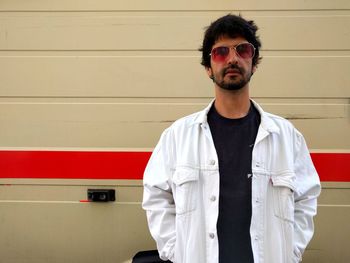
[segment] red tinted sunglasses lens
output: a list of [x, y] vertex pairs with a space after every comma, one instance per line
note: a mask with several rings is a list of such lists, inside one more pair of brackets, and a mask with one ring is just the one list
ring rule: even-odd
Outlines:
[[217, 47], [212, 50], [211, 55], [213, 60], [216, 61], [224, 61], [227, 57], [228, 56], [230, 51], [229, 47], [221, 46], [223, 47]]
[[254, 55], [255, 51], [253, 45], [252, 45], [249, 43], [244, 43], [240, 44], [235, 47], [237, 54], [241, 57], [245, 59], [252, 58]]
[[[248, 59], [252, 58], [255, 54], [255, 49], [253, 45], [249, 43], [243, 43], [241, 44], [240, 44], [235, 47], [234, 48], [238, 56], [239, 56], [244, 59]], [[217, 47], [212, 50], [211, 55], [213, 60], [218, 62], [222, 62], [226, 60], [230, 52], [230, 47], [222, 46], [218, 47]]]

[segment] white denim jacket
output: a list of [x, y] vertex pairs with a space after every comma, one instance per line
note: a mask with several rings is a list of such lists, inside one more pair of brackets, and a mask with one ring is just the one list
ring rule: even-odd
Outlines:
[[[218, 217], [219, 185], [219, 171], [217, 155], [207, 120], [207, 114], [212, 104], [202, 111], [180, 119], [164, 131], [149, 161], [144, 174], [144, 184], [143, 207], [146, 211], [150, 232], [156, 242], [160, 257], [178, 263], [218, 263], [217, 221]], [[290, 263], [300, 262], [302, 254], [313, 235], [313, 217], [316, 213], [317, 198], [320, 193], [320, 182], [303, 137], [288, 121], [280, 117], [264, 112], [258, 104], [252, 101], [262, 117], [252, 155], [252, 214], [250, 232], [254, 259], [255, 263]]]

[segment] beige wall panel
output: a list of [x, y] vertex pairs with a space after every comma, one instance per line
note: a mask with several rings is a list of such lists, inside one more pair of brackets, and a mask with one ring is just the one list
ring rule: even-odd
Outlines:
[[[134, 191], [135, 187], [142, 187], [142, 180], [130, 180], [106, 179], [102, 180], [90, 179], [53, 179], [55, 178], [43, 179], [11, 178], [0, 178], [0, 185], [6, 187], [16, 185], [20, 185], [39, 186], [43, 187], [48, 186], [55, 186], [57, 185], [63, 188], [67, 186], [90, 186], [100, 188], [98, 187], [113, 186], [118, 186], [118, 191], [120, 195], [120, 189], [123, 189], [123, 196], [122, 200], [131, 201], [135, 200], [125, 193], [129, 189], [134, 189], [130, 193], [133, 195], [139, 191]], [[73, 150], [90, 151], [96, 151], [94, 152], [103, 151], [136, 151], [141, 149], [124, 149], [108, 148], [110, 149], [102, 148], [89, 148], [81, 149], [71, 148], [67, 149], [63, 148], [37, 149], [29, 148], [22, 148], [25, 150], [60, 150], [60, 151], [64, 150], [75, 151]], [[14, 199], [13, 195], [9, 195], [13, 197], [7, 200]], [[350, 188], [350, 182], [348, 187], [346, 188]], [[136, 194], [136, 198], [138, 198], [138, 194]], [[14, 150], [20, 150], [19, 148]]]
[[[5, 12], [0, 14], [1, 25], [0, 30], [0, 50], [197, 50], [202, 40], [203, 28], [223, 13], [188, 12], [184, 13], [150, 12], [136, 13], [112, 13], [104, 12], [90, 13], [62, 12], [54, 13], [48, 12], [30, 13], [26, 12], [20, 13]], [[348, 50], [350, 40], [350, 17], [349, 12], [315, 12], [299, 14], [292, 12], [287, 13], [263, 12], [255, 12], [247, 13], [247, 17], [255, 20], [261, 29], [260, 34], [263, 38], [264, 49], [269, 50]]]
[[[0, 56], [0, 96], [11, 97], [139, 97], [213, 97], [213, 84], [207, 76], [203, 67], [199, 64], [200, 58], [198, 53], [191, 55], [160, 55], [148, 56], [146, 52], [145, 55], [131, 56], [29, 56]], [[350, 56], [281, 56], [264, 56], [261, 64], [252, 80], [252, 95], [256, 97], [321, 97], [350, 98], [350, 76], [349, 72], [350, 64]]]
[[[86, 180], [80, 180], [80, 185], [73, 185], [72, 180], [68, 179], [66, 185], [62, 186], [62, 179], [55, 182], [51, 179], [47, 179], [45, 185], [40, 185], [37, 179], [26, 179], [30, 185], [21, 184], [18, 179], [1, 179], [4, 180], [11, 180], [11, 182], [7, 182], [6, 185], [1, 185], [4, 181], [0, 181], [0, 202], [5, 200], [10, 201], [31, 201], [35, 202], [39, 201], [52, 202], [77, 202], [87, 199], [87, 189], [102, 189], [106, 188], [111, 189], [115, 189], [116, 193], [116, 204], [121, 204], [139, 202], [142, 200], [142, 182], [138, 182], [139, 186], [120, 185], [120, 182], [109, 182], [106, 180], [94, 180], [94, 182], [87, 184]], [[96, 182], [105, 184], [103, 185], [96, 185]]]
[[92, 10], [136, 10], [140, 11], [149, 10], [182, 10], [186, 11], [191, 10], [278, 10], [292, 10], [309, 9], [313, 10], [328, 9], [350, 9], [350, 3], [346, 0], [341, 0], [331, 1], [327, 0], [311, 1], [296, 0], [294, 1], [282, 1], [268, 0], [264, 1], [256, 0], [249, 1], [239, 0], [231, 1], [219, 0], [215, 1], [207, 0], [185, 0], [171, 1], [157, 0], [139, 1], [135, 0], [131, 1], [102, 0], [98, 1], [97, 0], [93, 1], [77, 0], [73, 1], [69, 0], [54, 1], [36, 0], [27, 1], [25, 0], [2, 0], [0, 3], [0, 10], [8, 11], [17, 10], [25, 11], [27, 10], [40, 11], [75, 10], [80, 11], [87, 10], [91, 11]]
[[309, 148], [314, 149], [337, 149], [341, 150], [350, 149], [350, 141], [349, 137], [350, 131], [350, 126], [349, 117], [344, 119], [308, 119], [292, 120], [292, 122], [303, 134], [306, 139]]
[[137, 251], [151, 249], [155, 246], [149, 234], [145, 215], [141, 208], [140, 203], [130, 204], [98, 203], [66, 203], [0, 202], [0, 222], [0, 230], [1, 234], [0, 245], [1, 262], [12, 263], [60, 263], [64, 262], [69, 263], [83, 262], [90, 263], [102, 262], [107, 263], [121, 263], [131, 258]]
[[350, 187], [348, 186], [343, 186], [346, 188], [341, 188], [342, 186], [346, 184], [347, 183], [338, 183], [340, 184], [336, 187], [332, 188], [325, 186], [322, 185], [322, 192], [319, 198], [318, 199], [318, 203], [323, 206], [333, 206], [331, 205], [349, 206], [350, 204]]
[[[0, 147], [118, 147], [153, 148], [158, 140], [162, 131], [171, 124], [174, 120], [203, 108], [206, 104], [200, 103], [196, 104], [185, 103], [60, 103], [1, 103], [0, 108]], [[349, 112], [349, 105], [337, 104], [333, 105], [315, 104], [309, 103], [312, 105], [298, 103], [288, 104], [280, 104], [262, 104], [266, 110], [290, 118], [297, 128], [303, 132], [308, 142], [310, 148], [321, 149], [350, 149], [350, 140], [346, 139], [350, 133]]]
[[286, 57], [280, 56], [278, 57], [265, 57], [252, 80], [252, 87], [251, 91], [253, 96], [262, 97], [305, 97], [316, 98], [329, 97], [350, 98], [350, 76], [349, 72], [350, 60], [350, 56], [324, 57], [314, 57], [302, 56]]
[[[69, 186], [61, 187], [53, 185], [17, 185], [7, 186], [1, 185], [0, 208], [2, 212], [0, 215], [2, 239], [0, 241], [0, 251], [2, 260], [7, 263], [38, 262], [48, 262], [52, 263], [65, 262], [108, 262], [120, 263], [131, 257], [137, 250], [152, 249], [156, 247], [150, 236], [147, 228], [145, 215], [141, 208], [141, 197], [142, 187], [122, 187], [116, 186], [117, 194], [117, 202], [104, 204], [88, 203], [80, 203], [75, 200], [84, 198], [88, 186]], [[350, 228], [346, 228], [350, 219], [349, 201], [350, 189], [334, 189], [325, 187], [319, 200], [318, 214], [315, 220], [315, 235], [304, 256], [303, 262], [314, 263], [345, 262], [350, 257], [347, 239], [350, 234]], [[124, 194], [118, 195], [123, 190]], [[137, 198], [132, 198], [133, 194]], [[22, 217], [17, 215], [27, 215]]]
[[[350, 257], [350, 252], [348, 244], [349, 244], [348, 239], [350, 235], [350, 228], [348, 227], [350, 220], [350, 208], [349, 204], [342, 206], [343, 205], [338, 206], [337, 204], [326, 206], [318, 206], [318, 214], [315, 219], [315, 234], [303, 258], [303, 263], [327, 263], [331, 262], [338, 263], [345, 263], [349, 261]], [[346, 190], [350, 192], [350, 189]]]
[[213, 96], [213, 90], [204, 69], [199, 62], [199, 57], [184, 57], [168, 56], [150, 57], [146, 55], [126, 57], [121, 56], [111, 57], [98, 56], [94, 57], [81, 57], [77, 56], [61, 57], [0, 57], [0, 77], [3, 81], [0, 87], [0, 96], [19, 96], [24, 97], [28, 96], [91, 97], [205, 97]]

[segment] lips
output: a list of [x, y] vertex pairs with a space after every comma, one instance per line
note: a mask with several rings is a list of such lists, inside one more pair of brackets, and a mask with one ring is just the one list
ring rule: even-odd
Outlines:
[[241, 74], [241, 70], [238, 68], [231, 68], [233, 67], [226, 69], [224, 72], [225, 76], [227, 74]]
[[240, 71], [238, 70], [228, 70], [224, 73], [227, 74], [240, 74]]
[[239, 75], [242, 73], [238, 70], [229, 70], [225, 71], [225, 75], [224, 73], [225, 77], [227, 75]]

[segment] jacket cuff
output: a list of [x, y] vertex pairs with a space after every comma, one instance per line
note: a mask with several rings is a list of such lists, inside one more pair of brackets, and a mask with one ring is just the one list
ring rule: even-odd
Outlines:
[[161, 259], [166, 261], [167, 260], [171, 260], [169, 261], [174, 262], [175, 255], [174, 254], [174, 247], [176, 247], [172, 244], [173, 245], [167, 245], [165, 249], [164, 248], [163, 253], [159, 253], [159, 255]]
[[298, 263], [302, 261], [302, 254], [298, 251], [294, 250], [293, 257], [293, 261], [294, 263]]

